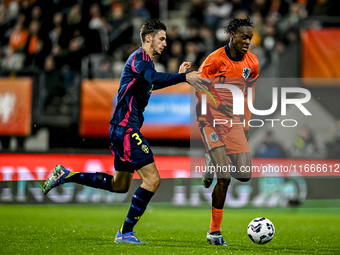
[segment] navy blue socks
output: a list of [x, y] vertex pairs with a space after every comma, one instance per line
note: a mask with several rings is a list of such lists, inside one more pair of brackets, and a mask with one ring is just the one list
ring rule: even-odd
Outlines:
[[132, 232], [134, 227], [145, 211], [148, 204], [155, 192], [151, 192], [143, 188], [139, 187], [134, 194], [132, 200], [130, 208], [124, 223], [121, 230], [122, 235], [123, 233]]
[[[121, 229], [121, 233], [132, 232], [134, 227], [143, 214], [154, 193], [143, 188], [139, 187], [135, 192], [132, 198], [131, 204], [127, 216]], [[111, 191], [112, 193], [112, 184], [111, 184], [113, 176], [105, 173], [87, 173], [73, 172], [70, 176], [70, 174], [65, 178], [65, 182], [73, 182], [91, 187]]]
[[107, 190], [112, 192], [112, 185], [111, 183], [113, 176], [105, 173], [95, 172], [97, 173], [78, 173], [80, 172], [69, 175], [65, 178], [65, 182], [73, 182], [87, 186], [100, 189]]

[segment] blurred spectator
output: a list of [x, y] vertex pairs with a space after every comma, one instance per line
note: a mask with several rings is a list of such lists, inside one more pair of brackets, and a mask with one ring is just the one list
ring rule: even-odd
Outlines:
[[301, 19], [302, 19], [306, 18], [307, 14], [307, 13], [304, 7], [299, 3], [292, 3], [289, 8], [289, 13], [283, 17], [281, 21], [279, 22], [278, 27], [279, 31], [283, 34], [287, 31], [291, 29], [293, 29], [297, 27]]
[[21, 0], [20, 2], [19, 0], [20, 8], [20, 12], [25, 18], [26, 16], [25, 24], [23, 25], [28, 26], [30, 21], [31, 21], [31, 16], [32, 10], [34, 3], [33, 1], [27, 0]]
[[170, 57], [175, 58], [177, 58], [181, 64], [184, 60], [184, 52], [183, 45], [181, 41], [174, 41], [171, 45], [170, 53]]
[[132, 41], [133, 28], [131, 23], [129, 19], [125, 16], [124, 10], [124, 6], [121, 4], [116, 4], [112, 6], [108, 19], [109, 25], [109, 48], [108, 53], [111, 57], [112, 56], [116, 49], [120, 47], [125, 44], [130, 44]]
[[[62, 12], [62, 13], [66, 13], [70, 12], [70, 9], [75, 5], [80, 4], [84, 5], [87, 2], [91, 2], [93, 1], [88, 1], [70, 0], [58, 0], [56, 4], [56, 9]], [[47, 2], [49, 1], [41, 0], [39, 1], [43, 1]]]
[[8, 4], [6, 19], [5, 21], [8, 27], [13, 27], [17, 22], [19, 15], [20, 10], [20, 6], [18, 2], [14, 1], [11, 1], [9, 5]]
[[338, 120], [334, 131], [332, 132], [332, 136], [330, 141], [326, 144], [327, 152], [327, 158], [332, 159], [340, 159], [340, 120]]
[[294, 143], [291, 149], [291, 154], [293, 157], [310, 158], [314, 157], [319, 155], [320, 151], [319, 151], [313, 132], [312, 134], [312, 130], [308, 127], [304, 125], [300, 128], [298, 137], [294, 140]]
[[66, 91], [65, 86], [61, 78], [61, 74], [59, 70], [56, 66], [54, 58], [52, 55], [50, 55], [46, 57], [44, 65], [45, 77], [45, 86], [46, 94], [44, 102], [45, 108], [45, 113], [48, 114], [58, 114], [60, 113], [61, 99], [64, 95], [65, 97]]
[[282, 146], [277, 142], [275, 140], [273, 133], [270, 131], [269, 130], [266, 134], [265, 139], [263, 143], [259, 145], [255, 153], [254, 157], [261, 158], [286, 158], [286, 153]]
[[188, 27], [187, 32], [186, 30], [185, 38], [184, 38], [186, 42], [191, 41], [189, 42], [193, 42], [197, 44], [202, 44], [202, 39], [199, 32], [199, 27], [197, 25], [191, 24]]
[[89, 9], [90, 15], [90, 21], [88, 25], [90, 29], [95, 30], [97, 30], [100, 36], [101, 44], [101, 48], [102, 52], [108, 47], [109, 43], [107, 28], [106, 23], [106, 18], [105, 20], [103, 16], [102, 18], [101, 10], [99, 4], [95, 3], [90, 6], [90, 11]]
[[167, 72], [170, 73], [177, 73], [179, 69], [180, 64], [181, 64], [179, 60], [177, 59], [179, 58], [172, 57], [174, 58], [170, 58], [167, 63]]
[[161, 72], [165, 73], [166, 72], [166, 68], [163, 64], [159, 62], [159, 56], [156, 56], [153, 61], [155, 66], [155, 70], [157, 70], [157, 72]]
[[147, 10], [151, 13], [153, 18], [159, 18], [160, 8], [160, 0], [145, 0], [145, 6]]
[[284, 16], [288, 13], [289, 7], [288, 3], [284, 0], [267, 0], [264, 7], [264, 16], [273, 15], [278, 19], [282, 18]]
[[15, 52], [14, 48], [8, 47], [4, 57], [1, 62], [1, 68], [4, 70], [9, 72], [18, 71], [22, 70], [24, 66], [25, 56], [25, 54], [21, 52]]
[[196, 69], [200, 66], [201, 62], [200, 62], [205, 53], [205, 46], [201, 37], [199, 29], [197, 26], [192, 24], [193, 25], [189, 25], [188, 29], [186, 34], [184, 47], [185, 61], [188, 61], [192, 62], [192, 66], [190, 70], [194, 70]]
[[69, 52], [68, 57], [68, 63], [70, 66], [72, 70], [79, 71], [81, 67], [80, 64], [82, 58], [85, 54], [85, 43], [84, 36], [82, 35], [80, 30], [75, 30], [73, 36], [74, 37], [70, 40], [68, 48]]
[[40, 6], [38, 5], [34, 5], [31, 12], [31, 19], [37, 21], [41, 22], [43, 21], [42, 16], [42, 11]]
[[222, 20], [230, 18], [230, 17], [232, 13], [233, 7], [232, 3], [226, 0], [217, 0], [209, 3], [206, 10], [205, 15], [205, 22], [206, 24], [214, 29], [216, 29], [219, 25]]
[[263, 17], [262, 17], [260, 12], [254, 12], [251, 17], [251, 19], [253, 22], [253, 37], [250, 46], [250, 51], [255, 54], [258, 58], [260, 63], [260, 68], [261, 68], [265, 61], [264, 56], [264, 51], [261, 45], [262, 45], [262, 41], [263, 27], [264, 26], [263, 21]]
[[196, 70], [200, 67], [199, 66], [201, 63], [202, 54], [198, 52], [197, 47], [197, 46], [194, 42], [188, 41], [185, 45], [185, 53], [184, 60], [190, 62], [191, 62], [191, 66], [190, 70]]
[[63, 19], [63, 14], [60, 12], [56, 12], [53, 17], [53, 28], [49, 31], [48, 36], [50, 40], [52, 45], [55, 44], [59, 43], [59, 38], [60, 40], [63, 31], [62, 27]]
[[5, 34], [8, 28], [6, 24], [6, 17], [5, 13], [6, 9], [5, 5], [1, 2], [0, 3], [0, 44], [5, 44]]
[[262, 41], [262, 46], [267, 59], [269, 63], [268, 64], [271, 62], [271, 57], [276, 45], [277, 37], [277, 32], [274, 25], [270, 22], [266, 22], [266, 23], [263, 28]]
[[280, 39], [279, 43], [276, 48], [278, 52], [282, 53], [285, 49], [285, 47], [297, 41], [299, 34], [299, 30], [297, 29], [299, 22], [303, 19], [307, 17], [307, 12], [305, 8], [305, 5], [300, 3], [292, 3], [289, 8], [289, 13], [282, 18], [278, 24], [278, 32], [280, 35]]
[[106, 79], [113, 78], [112, 66], [112, 62], [107, 58], [103, 58], [100, 63], [99, 66], [98, 70], [98, 74], [96, 78], [102, 79]]
[[254, 0], [253, 2], [252, 0], [250, 6], [253, 13], [258, 12], [256, 13], [260, 13], [263, 18], [265, 15], [264, 11], [265, 11], [264, 5], [265, 7], [266, 0]]
[[251, 14], [251, 8], [249, 4], [248, 5], [247, 1], [239, 0], [231, 0], [233, 7], [232, 13], [242, 12], [246, 14], [247, 16], [250, 12]]
[[47, 2], [49, 1], [40, 0], [36, 1], [31, 10], [31, 18], [30, 16], [31, 21], [37, 21], [40, 25], [39, 37], [45, 42], [46, 39], [48, 39], [48, 34], [52, 27], [53, 27], [51, 18], [54, 13], [55, 12], [51, 12], [49, 15], [47, 11], [43, 12], [44, 7], [46, 11], [50, 7], [48, 3]]
[[9, 39], [9, 45], [14, 51], [18, 51], [23, 50], [23, 49], [27, 42], [28, 36], [28, 32], [24, 27], [22, 22], [17, 22], [14, 27], [13, 31]]
[[325, 16], [330, 15], [330, 14], [332, 10], [332, 5], [331, 1], [327, 0], [309, 0], [308, 3], [308, 7], [309, 15], [312, 16]]
[[183, 41], [183, 39], [180, 33], [179, 28], [178, 26], [172, 25], [174, 26], [170, 26], [167, 30], [167, 47], [171, 47], [171, 45], [174, 41], [178, 41], [182, 43]]
[[145, 4], [144, 0], [132, 0], [132, 7], [130, 13], [130, 14], [133, 19], [137, 19], [142, 23], [143, 23], [151, 18], [151, 16], [149, 11], [146, 7], [145, 9]]
[[202, 43], [203, 49], [202, 51], [204, 52], [203, 57], [207, 56], [209, 54], [215, 50], [215, 46], [216, 42], [215, 41], [215, 36], [212, 30], [207, 26], [203, 26], [200, 31], [200, 35], [202, 39], [203, 45]]
[[25, 63], [25, 67], [30, 68], [35, 70], [37, 67], [39, 70], [43, 70], [44, 66], [45, 56], [47, 49], [47, 45], [45, 49], [44, 46], [44, 41], [40, 38], [39, 34], [41, 26], [38, 20], [32, 20], [29, 25], [29, 36], [26, 44], [25, 47], [26, 58]]
[[70, 41], [68, 47], [68, 53], [66, 59], [66, 66], [64, 66], [62, 74], [67, 90], [74, 86], [80, 76], [81, 72], [81, 63], [82, 59], [85, 55], [85, 41], [84, 37], [81, 33], [80, 30], [75, 30], [73, 36], [73, 37]]
[[[80, 28], [82, 20], [82, 16], [81, 7], [79, 4], [75, 4], [77, 5], [73, 5], [70, 9], [68, 13], [67, 11], [66, 23], [68, 27], [71, 31], [73, 31]], [[54, 24], [58, 23], [58, 17], [56, 21], [54, 21]], [[60, 24], [61, 26], [61, 23]]]
[[133, 42], [138, 42], [139, 44], [140, 39], [139, 34], [140, 28], [143, 23], [151, 18], [150, 12], [146, 9], [144, 4], [144, 0], [132, 0], [132, 5], [130, 8], [130, 19], [132, 20], [133, 28]]
[[60, 69], [65, 63], [66, 65], [67, 60], [67, 56], [68, 52], [67, 46], [63, 48], [61, 47], [59, 43], [56, 43], [52, 45], [52, 48], [50, 53], [54, 58], [56, 67]]
[[198, 25], [200, 24], [204, 24], [204, 12], [206, 8], [206, 4], [204, 0], [191, 0], [190, 2], [190, 6], [189, 10], [190, 10], [188, 14], [188, 18], [190, 22]]
[[160, 55], [159, 61], [165, 65], [167, 66], [167, 62], [169, 58], [174, 57], [178, 57], [180, 62], [182, 61], [184, 57], [183, 52], [183, 41], [184, 41], [181, 35], [180, 34], [179, 27], [175, 25], [171, 25], [167, 30], [167, 47], [166, 47], [164, 52]]

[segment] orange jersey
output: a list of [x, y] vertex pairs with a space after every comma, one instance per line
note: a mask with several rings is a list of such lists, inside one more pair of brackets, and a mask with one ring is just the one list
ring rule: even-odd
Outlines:
[[[238, 87], [239, 89], [243, 91], [245, 98], [245, 103], [247, 103], [247, 87], [252, 86], [259, 75], [259, 62], [256, 56], [248, 51], [240, 61], [233, 60], [232, 57], [227, 55], [227, 46], [218, 49], [209, 55], [202, 64], [198, 70], [202, 72], [200, 76], [202, 77], [211, 79], [212, 81], [211, 88], [209, 85], [209, 90], [218, 104], [233, 104], [233, 100], [231, 92], [227, 89], [224, 88], [214, 89], [214, 84], [231, 84]], [[207, 95], [208, 104], [207, 111], [207, 115], [199, 116], [199, 121], [204, 121], [212, 118], [219, 119], [227, 119], [228, 117], [221, 113], [213, 103], [209, 103], [210, 96]], [[196, 95], [198, 99], [198, 106], [201, 100], [201, 95], [206, 92], [198, 91], [197, 90]], [[249, 111], [247, 107], [245, 109], [245, 115], [247, 110]]]

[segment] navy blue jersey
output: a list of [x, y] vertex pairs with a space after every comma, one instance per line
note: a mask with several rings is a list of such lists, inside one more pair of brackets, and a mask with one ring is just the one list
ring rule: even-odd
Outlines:
[[121, 78], [118, 92], [116, 108], [109, 123], [127, 127], [137, 128], [140, 129], [144, 120], [143, 113], [147, 105], [153, 89], [154, 90], [166, 87], [177, 83], [186, 81], [185, 73], [177, 74], [160, 73], [155, 71], [154, 63], [145, 51], [141, 48], [140, 48], [130, 55], [124, 67]]

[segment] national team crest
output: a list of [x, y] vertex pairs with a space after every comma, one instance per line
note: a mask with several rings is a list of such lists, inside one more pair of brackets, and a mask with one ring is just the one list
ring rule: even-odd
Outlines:
[[149, 149], [147, 145], [142, 145], [142, 150], [146, 153], [148, 154], [149, 153]]
[[214, 142], [218, 141], [218, 134], [214, 132], [215, 133], [211, 133], [210, 136], [211, 141]]
[[248, 79], [248, 78], [250, 74], [251, 69], [248, 67], [247, 67], [243, 69], [243, 77], [244, 79]]

